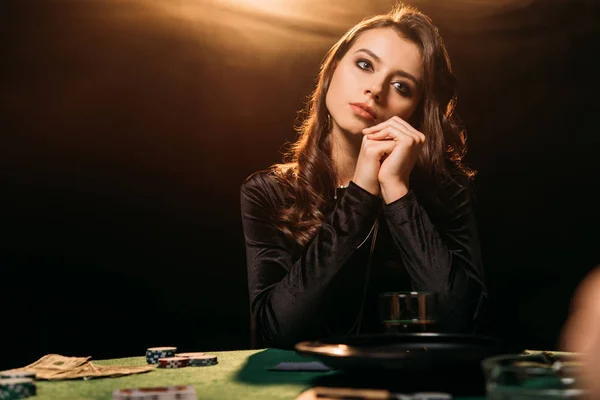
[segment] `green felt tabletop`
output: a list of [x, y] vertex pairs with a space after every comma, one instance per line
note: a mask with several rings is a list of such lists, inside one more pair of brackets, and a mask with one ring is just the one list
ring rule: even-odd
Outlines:
[[[295, 352], [275, 349], [262, 349], [216, 352], [208, 352], [218, 357], [218, 365], [203, 367], [190, 367], [178, 369], [155, 369], [149, 372], [121, 377], [83, 380], [37, 381], [38, 394], [31, 399], [48, 400], [68, 399], [73, 400], [105, 400], [112, 399], [112, 393], [115, 389], [139, 387], [148, 387], [174, 385], [191, 385], [195, 387], [198, 399], [243, 399], [247, 400], [262, 399], [282, 399], [293, 400], [303, 391], [314, 386], [315, 379], [334, 372], [271, 371], [268, 369], [284, 361], [311, 361], [311, 359], [297, 354]], [[91, 360], [98, 365], [146, 365], [145, 356], [104, 360]]]

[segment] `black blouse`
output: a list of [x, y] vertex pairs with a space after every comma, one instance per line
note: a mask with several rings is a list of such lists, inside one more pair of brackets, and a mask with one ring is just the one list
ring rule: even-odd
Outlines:
[[[471, 192], [468, 182], [447, 184], [441, 196], [432, 196], [414, 184], [407, 195], [387, 205], [377, 196], [373, 195], [352, 182], [343, 190], [338, 189], [325, 211], [325, 219], [314, 238], [302, 248], [276, 228], [273, 219], [278, 209], [288, 201], [271, 171], [261, 171], [250, 176], [241, 187], [241, 211], [246, 250], [249, 292], [252, 312], [263, 346], [289, 348], [299, 341], [329, 337], [383, 332], [378, 313], [378, 294], [387, 291], [419, 290], [436, 292], [440, 301], [440, 327], [445, 332], [475, 333], [482, 317], [487, 297], [476, 224], [472, 207]], [[377, 231], [370, 267], [367, 269], [375, 227]]]

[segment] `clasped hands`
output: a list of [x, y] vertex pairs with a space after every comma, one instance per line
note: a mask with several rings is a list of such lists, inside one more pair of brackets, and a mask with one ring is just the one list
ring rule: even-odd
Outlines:
[[363, 138], [353, 179], [354, 183], [373, 194], [382, 196], [386, 205], [406, 195], [409, 190], [409, 177], [423, 146], [425, 139], [425, 135], [414, 128], [407, 122], [399, 117], [395, 116], [379, 124], [363, 129]]

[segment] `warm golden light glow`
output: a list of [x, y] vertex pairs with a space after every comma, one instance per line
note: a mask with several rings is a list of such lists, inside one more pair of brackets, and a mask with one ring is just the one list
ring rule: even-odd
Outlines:
[[343, 344], [340, 344], [336, 347], [332, 349], [332, 353], [339, 355], [344, 355], [348, 350], [348, 346]]
[[[253, 32], [259, 29], [264, 31], [261, 39], [268, 43], [283, 35], [291, 35], [302, 40], [308, 36], [326, 39], [329, 45], [342, 34], [348, 28], [365, 17], [364, 12], [365, 7], [358, 2], [348, 4], [339, 0], [324, 2], [320, 0], [183, 0], [175, 2], [155, 2], [146, 4], [160, 9], [163, 13], [182, 21], [201, 22], [203, 29], [215, 29], [211, 35], [211, 39], [220, 40], [219, 29], [225, 29], [236, 32], [246, 32], [244, 38], [253, 37]], [[389, 4], [381, 4], [382, 11], [389, 9]]]
[[216, 0], [216, 2], [235, 8], [242, 10], [242, 9], [251, 10], [259, 10], [266, 13], [282, 15], [283, 14], [291, 14], [307, 8], [307, 1], [281, 0]]
[[152, 7], [193, 40], [202, 43], [209, 42], [211, 47], [219, 54], [219, 59], [223, 67], [258, 68], [265, 70], [272, 68], [286, 68], [301, 59], [311, 55], [314, 59], [310, 66], [316, 73], [319, 59], [331, 45], [342, 35], [344, 31], [364, 17], [364, 7], [358, 5], [334, 4], [338, 1], [325, 2], [318, 0], [181, 0], [176, 2], [164, 1], [145, 2], [146, 7]]

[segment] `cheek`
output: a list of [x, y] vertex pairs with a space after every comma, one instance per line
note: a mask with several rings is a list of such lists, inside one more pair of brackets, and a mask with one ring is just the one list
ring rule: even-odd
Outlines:
[[412, 100], [404, 99], [400, 99], [393, 104], [390, 108], [392, 112], [392, 115], [397, 116], [405, 120], [409, 120], [415, 112], [418, 105], [418, 102]]
[[328, 92], [328, 97], [331, 96], [331, 98], [334, 102], [343, 101], [349, 92], [350, 92], [353, 85], [353, 78], [350, 72], [345, 66], [339, 66], [333, 75], [330, 84]]
[[334, 74], [331, 79], [327, 93], [325, 99], [326, 106], [330, 114], [335, 114], [336, 105], [339, 103], [341, 85], [339, 83], [338, 74]]
[[330, 82], [327, 94], [327, 102], [328, 104], [332, 104], [336, 102], [337, 97], [339, 97], [339, 93], [341, 85], [339, 83], [339, 74], [336, 70], [336, 73], [334, 73]]

